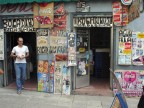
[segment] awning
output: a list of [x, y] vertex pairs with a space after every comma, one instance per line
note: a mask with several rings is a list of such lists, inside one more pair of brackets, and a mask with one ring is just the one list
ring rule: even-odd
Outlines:
[[79, 1], [77, 0], [0, 0], [0, 4], [6, 4], [10, 3], [8, 4], [15, 3], [26, 3], [39, 2], [39, 3], [42, 2], [66, 2], [75, 1]]

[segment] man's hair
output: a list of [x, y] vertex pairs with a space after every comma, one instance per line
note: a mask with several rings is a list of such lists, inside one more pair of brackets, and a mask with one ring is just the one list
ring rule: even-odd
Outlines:
[[22, 37], [18, 37], [17, 40], [18, 42], [20, 38], [23, 39]]

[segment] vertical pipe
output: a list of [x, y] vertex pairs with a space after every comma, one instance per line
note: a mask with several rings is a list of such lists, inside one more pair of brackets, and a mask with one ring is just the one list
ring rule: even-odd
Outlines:
[[[114, 54], [113, 56], [114, 50], [114, 42], [113, 33], [114, 35], [113, 30], [113, 25], [111, 28], [111, 38], [110, 42], [111, 40], [110, 51], [110, 69], [113, 70], [114, 70]], [[111, 72], [112, 72], [114, 71], [110, 71], [110, 86], [111, 90], [112, 88], [112, 84], [113, 82], [112, 77], [112, 73]]]

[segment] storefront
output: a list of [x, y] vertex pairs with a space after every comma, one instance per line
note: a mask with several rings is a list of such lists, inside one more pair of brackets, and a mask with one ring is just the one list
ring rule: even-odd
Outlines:
[[[117, 25], [121, 22], [116, 19], [113, 25], [113, 19], [115, 14], [113, 9], [118, 7], [113, 7], [113, 3], [112, 0], [108, 0], [104, 1], [98, 0], [99, 1], [73, 2], [69, 2], [43, 3], [21, 4], [5, 5], [1, 5], [1, 20], [0, 22], [2, 31], [4, 29], [4, 33], [1, 31], [1, 36], [3, 33], [4, 39], [0, 41], [4, 43], [4, 47], [2, 50], [0, 66], [4, 71], [4, 75], [0, 77], [0, 85], [5, 87], [9, 85], [10, 87], [14, 87], [14, 75], [13, 60], [9, 56], [12, 49], [16, 44], [17, 37], [21, 36], [24, 38], [25, 44], [32, 46], [28, 49], [32, 49], [32, 53], [30, 58], [32, 62], [30, 62], [31, 66], [30, 67], [31, 72], [28, 74], [30, 79], [26, 81], [26, 88], [30, 89], [58, 94], [69, 94], [73, 91], [78, 89], [87, 87], [95, 85], [95, 83], [99, 82], [98, 86], [100, 86], [106, 83], [107, 87], [112, 89], [113, 82], [110, 69], [116, 72], [119, 70], [142, 70], [142, 66], [137, 69], [137, 66], [119, 64], [119, 34], [120, 28], [124, 28], [123, 25], [128, 25], [124, 27], [127, 28], [142, 32], [142, 25], [137, 25], [141, 21], [143, 17], [143, 13], [141, 13], [141, 16], [137, 19], [128, 24], [127, 20], [123, 21], [123, 22], [122, 27]], [[97, 87], [94, 89], [99, 89]]]
[[[12, 6], [8, 5], [1, 5], [1, 17], [2, 29], [4, 29], [4, 48], [5, 46], [4, 55], [4, 61], [2, 66], [5, 71], [2, 81], [2, 85], [5, 86], [12, 87], [16, 85], [13, 83], [15, 80], [15, 73], [13, 65], [13, 59], [9, 56], [12, 49], [16, 44], [16, 39], [21, 35], [24, 39], [24, 44], [29, 45], [32, 53], [30, 59], [30, 64], [32, 64], [32, 68], [28, 78], [25, 85], [27, 89], [42, 91], [60, 94], [70, 94], [72, 90], [90, 85], [90, 71], [92, 69], [99, 64], [91, 65], [91, 69], [90, 68], [90, 63], [89, 58], [94, 58], [90, 54], [90, 49], [93, 49], [96, 54], [100, 52], [104, 53], [105, 56], [108, 61], [104, 71], [100, 65], [100, 68], [95, 75], [95, 71], [91, 72], [94, 77], [104, 78], [108, 78], [110, 83], [110, 76], [109, 67], [113, 65], [112, 60], [109, 56], [111, 52], [113, 47], [111, 43], [113, 43], [112, 36], [112, 20], [111, 5], [111, 1], [106, 2], [107, 7], [100, 12], [99, 7], [95, 8], [93, 4], [104, 6], [103, 3], [95, 2], [78, 2], [56, 3], [49, 3], [49, 7], [44, 10], [41, 9], [41, 5], [37, 4], [19, 4], [17, 7], [15, 3]], [[82, 41], [78, 41], [78, 39], [83, 38], [82, 35], [84, 35], [84, 39]], [[40, 17], [45, 15], [45, 13], [49, 14], [48, 17]], [[95, 41], [91, 40], [97, 40], [97, 47], [95, 45]], [[32, 10], [32, 6], [35, 5], [33, 12]], [[104, 36], [100, 39], [98, 35]], [[107, 75], [103, 73], [106, 69]], [[41, 10], [37, 10], [38, 5]], [[102, 44], [98, 42], [103, 40]], [[103, 31], [105, 31], [107, 35], [105, 35]], [[71, 7], [76, 7], [75, 9]], [[38, 15], [41, 13], [43, 15]], [[95, 33], [97, 36], [95, 38]], [[69, 51], [67, 52], [67, 47]], [[67, 58], [67, 53], [69, 54]]]

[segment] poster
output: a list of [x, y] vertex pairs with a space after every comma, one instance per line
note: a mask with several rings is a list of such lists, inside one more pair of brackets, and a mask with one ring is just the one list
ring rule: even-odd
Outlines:
[[129, 9], [128, 18], [129, 18], [129, 22], [133, 22], [132, 21], [140, 16], [140, 0], [133, 0], [133, 2]]
[[50, 3], [34, 3], [33, 7], [34, 19], [34, 28], [52, 28], [54, 23], [53, 19], [54, 21], [54, 3], [52, 2]]
[[79, 58], [77, 65], [78, 67], [78, 71], [77, 76], [81, 76], [89, 74], [88, 73], [87, 61], [86, 58]]
[[49, 52], [48, 48], [49, 44], [48, 39], [49, 35], [48, 37], [48, 29], [38, 29], [37, 32], [37, 53], [40, 54], [47, 54]]
[[62, 66], [63, 62], [55, 62], [55, 70], [54, 77], [55, 75], [54, 80], [54, 93], [57, 94], [62, 94], [62, 71], [61, 66], [62, 68], [61, 64]]
[[77, 46], [76, 47], [78, 48], [76, 48], [79, 53], [85, 53], [88, 49], [88, 40], [89, 42], [88, 37], [89, 36], [88, 33], [89, 35], [88, 30], [84, 29], [77, 29], [77, 39], [76, 40]]
[[71, 76], [70, 71], [68, 67], [67, 66], [67, 62], [65, 61], [56, 61], [55, 64], [55, 70], [54, 77], [55, 75], [54, 80], [54, 84], [55, 82], [54, 87], [54, 93], [57, 94], [62, 94], [69, 95], [71, 90], [71, 78], [70, 80]]
[[62, 68], [62, 73], [63, 77], [62, 82], [63, 80], [63, 86], [62, 84], [63, 89], [62, 94], [69, 95], [70, 95], [71, 91], [71, 80], [70, 69], [65, 65], [63, 65]]
[[2, 29], [0, 29], [0, 60], [4, 60], [4, 30]]
[[55, 62], [51, 60], [49, 60], [49, 92], [52, 93], [54, 92], [54, 70]]
[[67, 38], [62, 36], [50, 36], [50, 53], [67, 53], [67, 45], [66, 47], [67, 43]]
[[144, 54], [144, 33], [134, 32], [132, 34], [133, 43], [132, 41], [132, 59], [133, 65], [143, 65], [142, 60], [141, 62], [141, 58]]
[[51, 60], [47, 61], [49, 60], [39, 60], [38, 63], [38, 70], [37, 68], [38, 72], [38, 91], [40, 91], [52, 93], [54, 92], [54, 70], [55, 62]]
[[144, 83], [144, 75], [140, 73], [143, 73], [143, 70], [117, 70], [116, 69], [115, 74], [122, 88], [123, 93], [127, 96], [131, 96], [129, 97], [136, 96], [141, 96], [143, 83]]
[[131, 31], [127, 29], [120, 29], [119, 32], [119, 49], [118, 60], [118, 64], [121, 65], [131, 65], [132, 64], [131, 57], [132, 49], [131, 51], [132, 47], [132, 31]]
[[128, 23], [128, 7], [127, 6], [123, 6], [121, 2], [119, 1], [115, 1], [115, 3], [114, 1], [112, 5], [113, 11], [113, 19], [114, 25], [119, 26], [126, 26]]
[[38, 72], [42, 73], [46, 73], [47, 75], [48, 71], [48, 61], [46, 60], [39, 60], [38, 63], [38, 70], [37, 68]]
[[49, 87], [48, 81], [50, 80], [48, 80], [49, 78], [48, 74], [43, 73], [39, 72], [37, 73], [38, 77], [38, 91], [44, 92], [48, 92], [49, 90], [48, 86]]
[[38, 91], [47, 92], [49, 92], [49, 81], [48, 68], [48, 61], [46, 60], [41, 60], [39, 61], [38, 62], [37, 72], [38, 80]]
[[68, 59], [67, 54], [56, 54], [55, 56], [55, 60], [58, 61], [67, 61]]
[[68, 47], [68, 66], [76, 66], [77, 65], [76, 56], [76, 34], [74, 33], [67, 33]]
[[64, 3], [55, 3], [54, 10], [54, 29], [59, 29], [57, 30], [64, 29], [65, 31], [67, 22], [66, 19], [67, 21], [67, 15], [66, 11], [64, 7]]
[[55, 29], [51, 29], [49, 35], [52, 36], [57, 36], [66, 37], [66, 30], [61, 30]]

